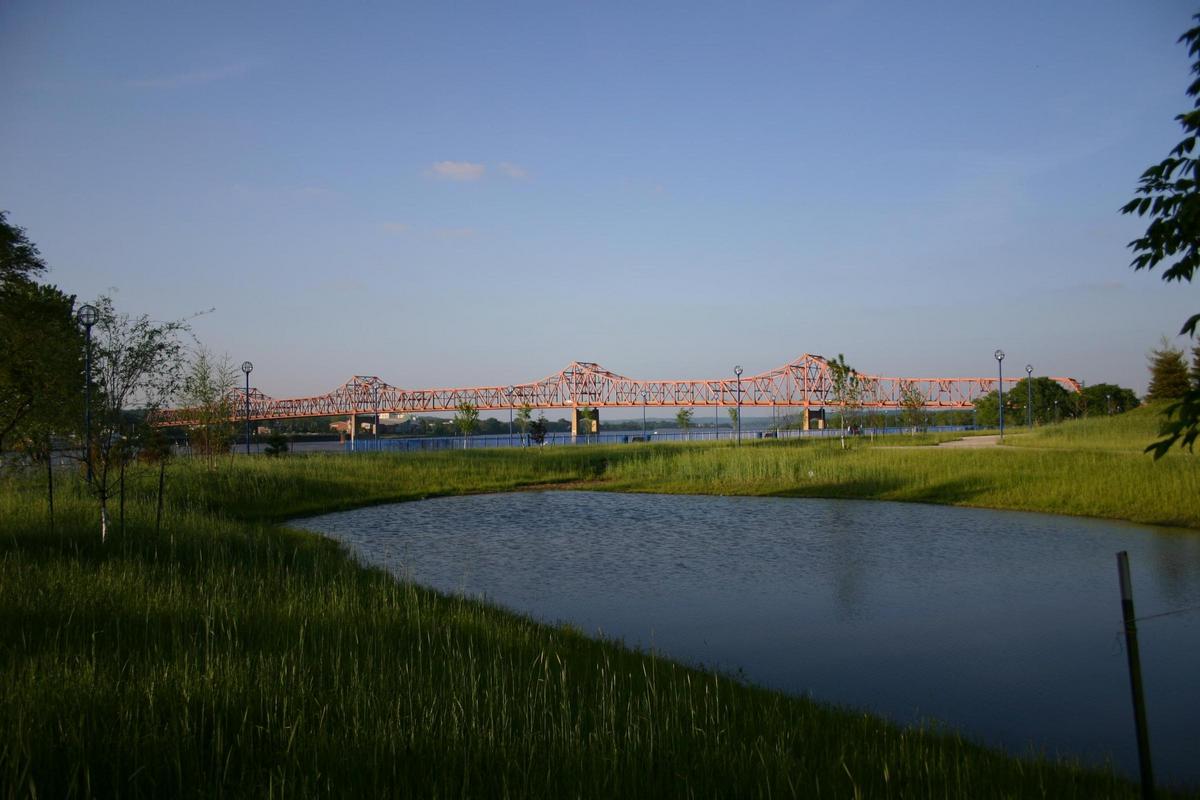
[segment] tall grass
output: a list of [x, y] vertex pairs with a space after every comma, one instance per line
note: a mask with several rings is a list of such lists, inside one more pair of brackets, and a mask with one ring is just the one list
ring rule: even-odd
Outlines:
[[[322, 503], [379, 498], [385, 491], [441, 493], [477, 487], [462, 476], [493, 462], [464, 455], [409, 472], [382, 459], [298, 459], [285, 465], [245, 462], [215, 475], [183, 468], [189, 479], [209, 480], [204, 491], [180, 486], [169, 508], [164, 532], [155, 536], [153, 506], [141, 492], [127, 502], [127, 525], [102, 546], [94, 530], [93, 507], [69, 488], [59, 500], [59, 534], [49, 535], [36, 485], [10, 479], [0, 493], [0, 786], [5, 796], [357, 796], [642, 797], [679, 796], [828, 797], [1134, 797], [1135, 787], [1111, 774], [1033, 758], [1018, 760], [935, 731], [898, 728], [876, 718], [766, 691], [460, 598], [439, 595], [358, 565], [329, 540], [246, 519], [312, 509]], [[502, 466], [486, 486], [577, 476], [597, 463], [592, 455], [529, 456], [534, 468]], [[335, 464], [360, 474], [362, 491], [320, 477]], [[307, 491], [267, 497], [295, 472], [308, 475]], [[232, 507], [210, 511], [218, 492], [230, 492]]]
[[[213, 470], [194, 460], [173, 463], [169, 492], [173, 502], [189, 508], [202, 508], [243, 518], [272, 521], [376, 503], [420, 499], [441, 495], [500, 491], [595, 478], [603, 469], [608, 454], [580, 447], [519, 450], [476, 450], [410, 454], [318, 454], [277, 459], [235, 458]], [[142, 480], [138, 485], [142, 495], [154, 490], [156, 484]]]
[[9, 476], [0, 482], [0, 790], [2, 796], [327, 795], [958, 797], [1133, 797], [1136, 789], [1112, 774], [1033, 758], [1021, 761], [935, 731], [898, 728], [873, 717], [776, 694], [470, 601], [437, 594], [357, 564], [332, 542], [276, 525], [285, 518], [378, 502], [564, 484], [614, 490], [879, 498], [1077, 513], [1200, 527], [1200, 487], [1195, 458], [1179, 455], [1155, 462], [1139, 452], [1147, 421], [1128, 415], [1037, 432], [1014, 446], [979, 450], [874, 447], [858, 439], [848, 451], [831, 441], [570, 448], [421, 454], [318, 455], [275, 460], [237, 458], [213, 468], [179, 461], [169, 467], [165, 525], [154, 531], [156, 472], [138, 468], [129, 473], [125, 527], [101, 545], [95, 511], [76, 479], [59, 481], [56, 534], [49, 534], [39, 475]]
[[[236, 458], [212, 471], [193, 461], [174, 464], [168, 483], [172, 504], [263, 522], [375, 503], [472, 492], [501, 491], [560, 484], [586, 484], [589, 488], [625, 491], [885, 499], [1091, 516], [1200, 529], [1200, 460], [1178, 451], [1156, 462], [1141, 450], [1155, 437], [1160, 418], [1153, 407], [1120, 415], [1072, 422], [1007, 436], [1005, 447], [968, 449], [910, 446], [941, 442], [943, 437], [854, 438], [846, 450], [837, 439], [760, 441], [736, 447], [729, 443], [678, 443], [631, 446], [538, 448], [408, 454], [315, 455], [277, 460]], [[146, 497], [157, 484], [149, 476], [137, 482], [139, 496]], [[910, 447], [896, 447], [895, 439], [904, 439]]]
[[820, 442], [802, 446], [774, 445], [721, 451], [711, 448], [646, 449], [611, 463], [605, 471], [603, 488], [625, 491], [767, 495], [802, 497], [863, 498], [1009, 509], [1113, 518], [1153, 524], [1200, 527], [1200, 466], [1195, 459], [1180, 457], [1155, 461], [1136, 452], [999, 448], [974, 449], [871, 447], [859, 444], [847, 451], [834, 443]]
[[[1160, 402], [1142, 406], [1125, 413], [1111, 416], [1099, 415], [1036, 428], [1028, 432], [1022, 428], [1009, 429], [1015, 434], [1009, 437], [1009, 443], [1014, 446], [1032, 448], [1122, 452], [1142, 454], [1150, 443], [1160, 438], [1159, 431], [1163, 421], [1163, 413], [1168, 403]], [[1168, 458], [1188, 457], [1178, 447]]]

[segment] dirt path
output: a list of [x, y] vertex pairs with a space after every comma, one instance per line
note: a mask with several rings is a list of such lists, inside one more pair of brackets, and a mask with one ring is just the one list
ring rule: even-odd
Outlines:
[[939, 447], [948, 448], [952, 447], [957, 448], [971, 448], [994, 447], [998, 446], [1000, 439], [999, 435], [990, 435], [986, 436], [967, 437], [960, 439], [941, 443], [937, 445]]

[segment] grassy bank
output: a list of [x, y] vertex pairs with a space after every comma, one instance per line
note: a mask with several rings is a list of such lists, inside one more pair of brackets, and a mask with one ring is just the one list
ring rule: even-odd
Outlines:
[[[741, 447], [695, 445], [263, 459], [234, 459], [211, 471], [192, 461], [171, 466], [165, 530], [154, 533], [154, 471], [141, 468], [130, 475], [126, 528], [101, 545], [92, 507], [73, 482], [58, 493], [58, 533], [48, 534], [38, 475], [9, 478], [0, 483], [0, 781], [4, 796], [271, 796], [284, 794], [466, 796], [1135, 797], [1136, 787], [1107, 773], [1038, 760], [1017, 760], [941, 733], [896, 728], [880, 720], [765, 691], [461, 599], [438, 595], [357, 565], [329, 541], [274, 525], [279, 519], [376, 502], [567, 483], [610, 489], [879, 497], [1056, 510], [1053, 506], [1112, 496], [1111, 516], [1198, 521], [1194, 460], [1036, 447], [981, 451], [839, 447], [836, 442], [780, 442]], [[1119, 492], [1133, 473], [1138, 486], [1165, 485], [1158, 495]], [[1030, 475], [1058, 485], [1031, 490]]]
[[263, 521], [373, 503], [470, 492], [499, 491], [550, 484], [583, 483], [598, 490], [884, 499], [1092, 516], [1200, 529], [1200, 459], [1178, 452], [1156, 462], [1141, 452], [1157, 431], [1154, 409], [1143, 409], [1116, 417], [1085, 420], [1023, 432], [1011, 429], [1004, 447], [967, 449], [933, 447], [947, 436], [856, 438], [844, 450], [837, 439], [757, 441], [736, 448], [728, 442], [601, 447], [505, 449], [419, 454], [372, 454], [293, 457], [274, 462], [264, 459], [233, 459], [214, 471], [193, 462], [175, 465], [171, 486], [175, 504]]
[[[58, 533], [49, 536], [34, 487], [8, 483], [0, 499], [0, 781], [6, 796], [107, 796], [336, 794], [447, 796], [738, 796], [867, 797], [1136, 796], [1132, 786], [1107, 774], [1034, 760], [1017, 761], [944, 734], [899, 729], [874, 718], [772, 693], [487, 607], [407, 585], [353, 563], [332, 543], [304, 533], [174, 506], [163, 534], [154, 535], [152, 506], [140, 501], [127, 506], [127, 529], [102, 545], [95, 534], [91, 505], [68, 496], [60, 500]], [[428, 481], [423, 490], [455, 491]]]
[[[1028, 432], [1023, 426], [1010, 428], [1009, 444], [1016, 447], [1078, 451], [1102, 451], [1141, 454], [1150, 443], [1158, 438], [1163, 411], [1170, 403], [1160, 402], [1143, 406], [1122, 414], [1111, 416], [1100, 415], [1056, 425], [1040, 427]], [[1183, 455], [1177, 452], [1172, 457]]]
[[779, 446], [746, 448], [730, 453], [704, 449], [646, 450], [611, 464], [605, 471], [605, 488], [627, 491], [769, 495], [803, 497], [869, 498], [1094, 516], [1154, 524], [1200, 527], [1200, 462], [1179, 458], [1153, 463], [1149, 457], [1131, 453], [1003, 448], [976, 449], [856, 447], [845, 451], [823, 444], [798, 447]]

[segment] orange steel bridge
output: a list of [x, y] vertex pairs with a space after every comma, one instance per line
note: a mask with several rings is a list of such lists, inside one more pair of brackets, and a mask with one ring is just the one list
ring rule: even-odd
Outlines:
[[[591, 362], [573, 362], [561, 371], [537, 381], [506, 386], [424, 389], [402, 389], [373, 376], [356, 376], [328, 394], [284, 399], [270, 397], [255, 388], [250, 389], [248, 415], [245, 390], [239, 388], [231, 394], [232, 419], [273, 420], [323, 416], [454, 411], [465, 403], [480, 411], [518, 408], [527, 405], [535, 409], [565, 408], [680, 407], [798, 407], [808, 409], [840, 406], [827, 360], [807, 353], [786, 365], [755, 375], [704, 380], [641, 380], [624, 377]], [[980, 377], [936, 378], [904, 378], [857, 374], [859, 390], [855, 405], [863, 408], [900, 409], [905, 396], [918, 392], [926, 409], [970, 409], [975, 399], [996, 389], [999, 379]], [[195, 421], [189, 408], [160, 411], [155, 422], [160, 426], [188, 425]], [[1072, 378], [1054, 377], [1068, 390], [1079, 392], [1079, 383]], [[1005, 385], [1017, 382], [1018, 378], [1004, 378]]]

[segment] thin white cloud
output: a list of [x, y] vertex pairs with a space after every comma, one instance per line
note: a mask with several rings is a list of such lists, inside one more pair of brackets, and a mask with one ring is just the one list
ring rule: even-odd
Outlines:
[[473, 237], [476, 233], [475, 229], [468, 227], [457, 227], [455, 228], [439, 228], [432, 231], [433, 235], [438, 238], [443, 240], [464, 239]]
[[521, 180], [527, 179], [529, 175], [528, 171], [519, 165], [509, 162], [500, 162], [497, 166], [497, 170], [501, 173], [510, 178]]
[[428, 174], [437, 178], [455, 181], [474, 181], [480, 179], [486, 171], [485, 165], [470, 162], [458, 161], [441, 161], [433, 164], [428, 170]]
[[175, 89], [203, 85], [240, 76], [249, 71], [254, 63], [250, 61], [241, 61], [213, 68], [197, 70], [188, 72], [151, 78], [135, 79], [127, 82], [128, 87], [147, 89]]
[[382, 230], [388, 233], [397, 234], [406, 233], [409, 229], [409, 225], [404, 223], [396, 222], [386, 222], [381, 225]]

